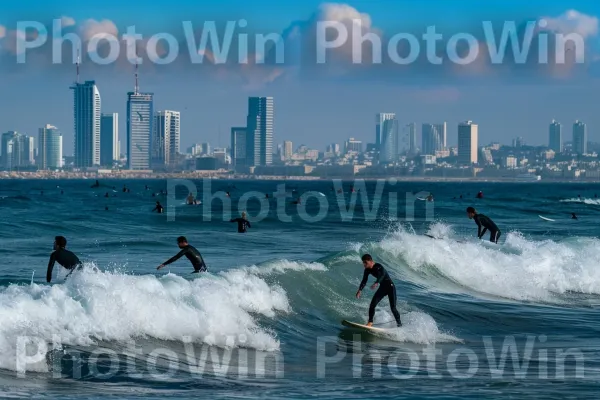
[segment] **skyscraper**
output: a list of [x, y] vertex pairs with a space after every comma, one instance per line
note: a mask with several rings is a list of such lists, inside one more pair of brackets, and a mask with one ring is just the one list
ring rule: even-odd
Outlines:
[[577, 120], [573, 126], [573, 151], [579, 154], [587, 154], [587, 128], [586, 124], [582, 122]]
[[458, 127], [458, 158], [459, 164], [468, 165], [477, 164], [478, 160], [478, 126], [471, 121], [465, 121], [467, 122], [460, 123]]
[[153, 93], [140, 93], [138, 82], [138, 66], [136, 63], [135, 76], [135, 82], [134, 91], [128, 93], [127, 112], [127, 149], [128, 153], [127, 158], [128, 169], [133, 170], [147, 170], [151, 168], [152, 141], [154, 118]]
[[250, 97], [248, 101], [247, 132], [246, 146], [247, 150], [247, 155], [246, 159], [249, 166], [264, 166], [272, 164], [273, 140], [274, 124], [274, 103], [272, 97]]
[[106, 166], [112, 166], [114, 162], [119, 160], [118, 137], [118, 113], [110, 113], [108, 114], [102, 114], [101, 119], [101, 150], [100, 154], [101, 158], [101, 165]]
[[549, 148], [557, 153], [562, 153], [563, 151], [562, 127], [562, 125], [553, 119], [549, 127]]
[[384, 126], [387, 120], [395, 120], [396, 118], [395, 113], [378, 113], [376, 116], [376, 128], [375, 149], [381, 152], [385, 134], [383, 131], [385, 128]]
[[287, 160], [291, 159], [293, 154], [293, 142], [291, 141], [284, 141], [283, 147], [284, 159]]
[[12, 169], [24, 167], [29, 167], [34, 164], [34, 143], [33, 138], [15, 131], [10, 131], [3, 134], [0, 141], [0, 149], [1, 153], [2, 167], [6, 169]]
[[245, 127], [231, 127], [231, 161], [233, 166], [236, 170], [245, 168], [247, 165], [246, 161], [247, 153], [247, 145], [246, 141], [247, 137], [247, 131]]
[[422, 153], [426, 155], [435, 155], [435, 152], [442, 150], [446, 147], [446, 140], [447, 136], [446, 131], [446, 122], [440, 124], [422, 124]]
[[407, 145], [408, 143], [408, 153], [413, 155], [417, 153], [418, 146], [417, 145], [417, 128], [416, 123], [411, 123], [407, 125], [406, 124], [404, 135], [406, 139]]
[[167, 166], [173, 169], [177, 164], [178, 155], [180, 152], [180, 112], [167, 110], [157, 112], [154, 117], [155, 118], [152, 139], [152, 168], [159, 168]]
[[74, 151], [75, 161], [75, 167], [80, 168], [92, 167], [100, 165], [100, 136], [101, 114], [101, 99], [99, 91], [94, 81], [86, 81], [84, 84], [76, 83], [70, 88], [74, 91], [74, 117], [75, 147]]
[[39, 128], [38, 147], [38, 167], [43, 170], [52, 169], [57, 169], [62, 168], [62, 159], [63, 155], [62, 150], [62, 136], [59, 130], [54, 126], [48, 124], [43, 128]]
[[398, 151], [398, 144], [399, 140], [398, 133], [398, 122], [394, 113], [379, 113], [376, 117], [377, 126], [376, 127], [376, 145], [379, 150], [379, 161], [382, 163], [387, 163], [395, 161], [397, 159]]

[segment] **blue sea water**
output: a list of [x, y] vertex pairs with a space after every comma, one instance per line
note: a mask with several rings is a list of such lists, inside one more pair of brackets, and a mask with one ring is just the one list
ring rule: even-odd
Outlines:
[[[0, 180], [0, 394], [4, 398], [36, 397], [57, 398], [423, 398], [596, 398], [600, 387], [600, 245], [599, 236], [600, 184], [373, 182], [193, 181], [203, 205], [184, 205], [189, 188], [160, 180], [101, 181], [103, 187], [92, 189], [90, 180]], [[368, 252], [385, 265], [396, 284], [403, 328], [394, 328], [386, 299], [378, 307], [374, 324], [388, 329], [382, 334], [359, 333], [340, 325], [343, 319], [365, 323], [372, 291], [367, 286], [360, 301], [354, 297], [363, 272], [359, 256]], [[55, 235], [67, 236], [68, 246], [86, 265], [67, 279], [65, 270], [56, 265], [51, 285], [45, 282], [46, 268]], [[175, 239], [182, 234], [201, 251], [210, 271], [196, 276], [185, 258], [157, 272], [156, 267], [178, 251]], [[472, 206], [493, 219], [503, 231], [499, 247], [476, 240], [476, 225], [466, 217], [465, 207]], [[227, 221], [245, 210], [252, 216], [252, 227], [247, 234], [237, 234], [236, 225]], [[163, 215], [151, 212], [157, 199], [166, 207]], [[431, 191], [434, 203], [413, 199]], [[209, 197], [229, 192], [225, 202]], [[291, 202], [303, 195], [300, 206]], [[484, 199], [474, 199], [481, 189]]]

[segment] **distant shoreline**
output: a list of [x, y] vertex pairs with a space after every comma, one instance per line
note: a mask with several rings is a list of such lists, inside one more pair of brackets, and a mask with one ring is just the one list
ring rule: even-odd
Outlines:
[[159, 173], [150, 175], [146, 174], [138, 174], [126, 172], [121, 174], [72, 173], [50, 173], [46, 174], [21, 172], [17, 173], [0, 173], [0, 180], [84, 180], [88, 181], [103, 180], [155, 180], [178, 179], [188, 179], [192, 180], [205, 179], [235, 181], [327, 181], [335, 180], [350, 181], [362, 180], [366, 182], [371, 182], [381, 180], [390, 180], [394, 179], [398, 182], [419, 182], [446, 183], [450, 182], [463, 183], [475, 182], [482, 183], [534, 183], [538, 184], [559, 183], [595, 184], [600, 182], [600, 180], [588, 179], [542, 179], [538, 181], [520, 180], [513, 178], [497, 178], [475, 177], [470, 178], [458, 177], [425, 177], [371, 176], [367, 177], [355, 176], [324, 177], [304, 176], [269, 176], [237, 175], [217, 174], [205, 172], [181, 173]]

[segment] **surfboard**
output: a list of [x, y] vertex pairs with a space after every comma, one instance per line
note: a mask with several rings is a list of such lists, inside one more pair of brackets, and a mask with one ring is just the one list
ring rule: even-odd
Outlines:
[[548, 221], [555, 222], [555, 220], [541, 216], [542, 215], [537, 215], [542, 219]]
[[426, 201], [427, 199], [428, 198], [423, 198], [417, 197], [418, 200], [422, 201]]
[[369, 327], [366, 325], [353, 322], [345, 320], [341, 322], [344, 326], [348, 327], [362, 330], [366, 331], [377, 332], [386, 332], [386, 329], [379, 328], [375, 327]]

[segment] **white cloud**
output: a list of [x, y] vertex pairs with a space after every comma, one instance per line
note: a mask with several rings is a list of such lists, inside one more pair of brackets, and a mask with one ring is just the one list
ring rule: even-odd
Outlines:
[[4, 38], [6, 35], [6, 28], [4, 26], [0, 25], [0, 38]]
[[99, 21], [92, 19], [88, 19], [81, 24], [80, 29], [80, 33], [83, 40], [87, 42], [93, 37], [97, 35], [107, 37], [112, 36], [118, 38], [118, 30], [116, 26], [113, 22], [109, 20], [105, 20]]
[[76, 21], [72, 18], [67, 16], [63, 16], [62, 18], [61, 16], [61, 26], [64, 27], [68, 27], [76, 25]]
[[575, 10], [569, 10], [557, 17], [544, 17], [539, 20], [544, 21], [546, 25], [544, 29], [567, 34], [573, 33], [581, 35], [585, 39], [592, 37], [597, 35], [599, 30], [599, 22], [598, 18], [584, 14]]

